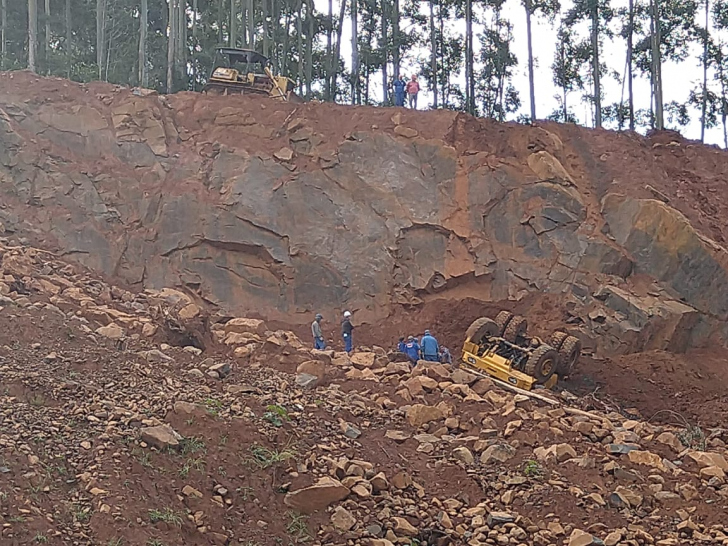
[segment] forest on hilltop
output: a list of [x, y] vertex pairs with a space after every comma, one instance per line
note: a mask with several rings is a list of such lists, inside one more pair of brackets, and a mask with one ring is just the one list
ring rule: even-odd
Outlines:
[[[612, 5], [617, 0], [578, 0], [562, 5], [559, 0], [353, 0], [328, 0], [325, 11], [317, 11], [314, 0], [1, 0], [3, 70], [30, 68], [40, 74], [61, 76], [84, 82], [102, 80], [125, 85], [151, 87], [163, 92], [201, 89], [213, 66], [216, 46], [225, 45], [255, 49], [272, 59], [273, 70], [292, 77], [304, 98], [355, 104], [392, 104], [391, 79], [399, 76], [404, 65], [416, 67], [431, 94], [431, 108], [449, 108], [500, 120], [549, 119], [617, 129], [647, 130], [686, 126], [691, 118], [700, 121], [702, 141], [706, 128], [722, 126], [725, 147], [728, 99], [728, 0], [628, 0], [626, 7]], [[548, 67], [559, 93], [554, 97], [559, 106], [552, 112], [536, 112], [538, 90], [534, 82], [534, 46], [531, 29], [535, 20], [547, 20], [556, 43], [555, 54]], [[662, 66], [668, 61], [702, 66], [702, 79], [682, 102], [663, 100]], [[513, 13], [521, 13], [527, 22], [528, 59], [518, 59], [514, 53]], [[636, 109], [633, 84], [638, 77], [650, 81], [650, 108]], [[624, 47], [624, 66], [609, 66], [604, 60], [605, 42]], [[512, 78], [522, 64], [529, 73], [530, 90], [517, 89]], [[606, 96], [604, 79], [614, 79], [622, 89], [621, 96]], [[579, 120], [575, 108], [586, 102], [591, 110], [590, 120]], [[352, 42], [342, 47], [345, 26]], [[524, 104], [529, 115], [518, 114]]]

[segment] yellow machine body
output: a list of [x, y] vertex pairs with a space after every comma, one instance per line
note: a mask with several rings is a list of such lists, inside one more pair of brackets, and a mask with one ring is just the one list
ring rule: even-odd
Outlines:
[[[274, 75], [269, 67], [267, 58], [253, 51], [228, 48], [219, 48], [217, 56], [227, 57], [227, 66], [216, 66], [213, 70], [203, 91], [227, 94], [262, 94], [286, 102], [301, 102], [300, 97], [293, 92], [296, 83], [286, 76]], [[255, 71], [241, 71], [233, 66], [246, 67], [262, 71], [262, 73]]]
[[[493, 351], [487, 351], [478, 357], [479, 346], [468, 339], [464, 342], [462, 360], [464, 364], [478, 371], [485, 372], [486, 374], [520, 389], [527, 390], [532, 390], [537, 383], [535, 378], [512, 368], [511, 361], [497, 354]], [[553, 374], [543, 386], [546, 388], [550, 388], [556, 384], [558, 380], [557, 374]]]

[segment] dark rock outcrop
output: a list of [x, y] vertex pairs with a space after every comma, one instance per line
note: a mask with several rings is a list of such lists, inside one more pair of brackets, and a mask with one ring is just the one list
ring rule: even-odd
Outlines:
[[[0, 75], [0, 175], [3, 204], [0, 217], [5, 234], [38, 239], [94, 269], [147, 288], [175, 287], [236, 313], [252, 312], [295, 320], [302, 312], [356, 309], [360, 321], [386, 316], [397, 303], [418, 304], [426, 296], [473, 285], [472, 296], [487, 300], [513, 299], [534, 291], [562, 293], [587, 315], [589, 310], [604, 309], [605, 320], [590, 327], [614, 340], [609, 350], [622, 352], [639, 348], [684, 349], [723, 328], [728, 312], [728, 265], [723, 248], [693, 227], [689, 219], [667, 204], [622, 186], [604, 193], [605, 170], [619, 165], [592, 165], [582, 142], [556, 134], [558, 127], [497, 126], [450, 112], [398, 113], [394, 124], [388, 117], [392, 111], [321, 105], [275, 105], [252, 97], [144, 96], [98, 83], [87, 87], [21, 74], [12, 82]], [[653, 295], [646, 296], [632, 289], [635, 274], [654, 279]], [[26, 90], [40, 84], [49, 100], [28, 100]], [[393, 131], [410, 125], [414, 132]]]

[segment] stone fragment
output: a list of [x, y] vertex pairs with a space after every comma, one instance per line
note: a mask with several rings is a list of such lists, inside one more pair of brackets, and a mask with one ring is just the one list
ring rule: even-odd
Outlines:
[[352, 529], [356, 524], [357, 520], [348, 510], [341, 506], [338, 506], [331, 515], [331, 523], [336, 529], [342, 532], [346, 532]]
[[397, 535], [403, 535], [413, 537], [417, 535], [418, 533], [417, 529], [412, 525], [405, 518], [399, 517], [393, 517], [394, 525], [394, 530]]
[[231, 373], [231, 367], [230, 363], [225, 362], [214, 364], [208, 368], [208, 376], [212, 372], [217, 374], [221, 380], [226, 377]]
[[152, 427], [145, 427], [140, 430], [140, 434], [141, 440], [149, 445], [161, 450], [169, 448], [172, 449], [179, 449], [182, 438], [171, 426], [165, 424]]
[[284, 499], [285, 505], [306, 515], [325, 508], [331, 504], [342, 500], [348, 496], [351, 491], [338, 481], [330, 477], [326, 476], [319, 479], [317, 483], [311, 486], [287, 493]]
[[487, 448], [481, 455], [480, 461], [484, 464], [488, 464], [495, 461], [496, 462], [504, 463], [511, 459], [515, 456], [516, 450], [511, 446], [507, 444], [496, 444]]
[[296, 385], [301, 388], [306, 389], [314, 388], [319, 383], [319, 379], [317, 376], [306, 373], [297, 373], [295, 380]]
[[494, 511], [489, 513], [487, 517], [486, 522], [489, 527], [493, 527], [497, 525], [501, 525], [514, 522], [516, 518], [513, 514], [506, 512], [498, 511]]
[[695, 451], [688, 453], [687, 456], [694, 461], [701, 467], [715, 466], [724, 471], [728, 471], [728, 463], [723, 455], [712, 452], [705, 452]]
[[402, 125], [397, 125], [394, 129], [394, 133], [399, 136], [406, 138], [412, 138], [416, 137], [420, 133], [416, 130]]
[[634, 463], [652, 467], [664, 472], [667, 470], [660, 456], [649, 451], [633, 450], [628, 453], [629, 460]]
[[273, 154], [275, 158], [281, 161], [288, 162], [292, 160], [294, 156], [294, 151], [288, 147], [284, 147], [277, 151]]
[[429, 406], [421, 404], [416, 404], [409, 407], [406, 417], [410, 425], [417, 428], [427, 423], [445, 418], [443, 411], [439, 408], [434, 406]]
[[463, 463], [468, 466], [473, 464], [475, 460], [471, 450], [464, 446], [454, 448], [453, 453], [453, 457], [457, 460]]
[[201, 498], [204, 496], [203, 495], [200, 491], [189, 485], [185, 485], [182, 490], [183, 495], [184, 495], [188, 497], [194, 497]]
[[109, 325], [98, 328], [95, 332], [100, 335], [109, 339], [116, 340], [122, 339], [125, 335], [124, 329], [114, 323], [109, 324]]

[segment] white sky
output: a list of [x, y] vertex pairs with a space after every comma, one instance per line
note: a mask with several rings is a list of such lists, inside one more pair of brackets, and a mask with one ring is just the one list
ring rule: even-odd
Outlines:
[[[535, 70], [536, 108], [538, 119], [546, 118], [559, 105], [553, 96], [559, 92], [552, 82], [551, 66], [555, 52], [558, 18], [552, 26], [544, 17], [532, 17]], [[663, 64], [663, 91], [665, 105], [671, 101], [685, 102], [691, 89], [702, 83], [702, 69], [699, 58], [700, 46], [693, 46], [693, 55], [679, 65], [668, 61]], [[503, 10], [502, 15], [513, 24], [514, 50], [519, 62], [513, 82], [520, 94], [521, 108], [518, 113], [528, 114], [530, 110], [527, 68], [527, 46], [525, 12], [520, 0], [509, 0]], [[602, 50], [602, 60], [608, 65], [609, 71], [625, 72], [626, 44], [620, 37], [612, 41], [605, 40]], [[650, 108], [650, 85], [648, 80], [635, 74], [634, 81], [635, 109]], [[569, 96], [570, 108], [577, 116], [581, 124], [591, 125], [593, 116], [590, 105], [582, 103], [578, 91]], [[622, 85], [610, 76], [603, 76], [603, 106], [619, 101], [622, 94]], [[700, 111], [690, 109], [691, 123], [680, 131], [689, 139], [700, 139]], [[347, 66], [350, 67], [351, 22], [347, 17], [343, 31], [341, 53]], [[722, 128], [706, 129], [706, 143], [723, 145]], [[408, 75], [412, 73], [416, 65], [416, 58], [402, 59], [401, 72]], [[377, 96], [381, 98], [381, 75], [371, 77]], [[419, 104], [421, 109], [432, 100], [428, 90], [424, 89]], [[315, 0], [317, 10], [328, 13], [328, 0]], [[613, 0], [611, 4], [614, 9], [627, 6], [627, 0]], [[450, 27], [464, 33], [464, 21], [458, 21]], [[571, 0], [563, 0], [562, 14], [571, 7]], [[581, 36], [588, 36], [588, 25], [578, 27]], [[429, 3], [422, 1], [422, 14], [429, 13]], [[479, 40], [474, 37], [475, 57], [478, 58]], [[417, 50], [412, 56], [429, 55], [427, 50]], [[334, 15], [338, 14], [340, 0], [334, 0]], [[474, 34], [481, 33], [482, 26], [475, 25]], [[704, 15], [699, 12], [698, 21], [704, 21]], [[625, 103], [627, 98], [625, 85]]]

